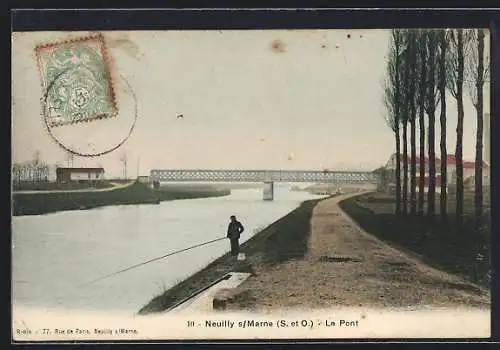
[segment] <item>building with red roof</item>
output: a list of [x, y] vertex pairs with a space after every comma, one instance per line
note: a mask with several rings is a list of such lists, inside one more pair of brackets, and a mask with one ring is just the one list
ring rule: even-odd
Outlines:
[[[475, 173], [475, 162], [463, 159], [463, 178], [465, 188], [473, 190]], [[446, 158], [447, 170], [447, 181], [448, 185], [456, 185], [456, 167], [457, 163], [455, 155], [448, 154]], [[436, 190], [438, 191], [441, 184], [441, 158], [436, 157], [435, 161], [436, 175], [435, 173], [436, 183]], [[490, 167], [487, 162], [483, 161], [483, 184], [486, 186], [490, 184], [489, 174], [490, 172]], [[385, 166], [387, 170], [392, 171], [395, 175], [396, 165], [396, 155], [394, 152], [391, 156]], [[429, 181], [428, 177], [429, 161], [428, 157], [424, 157], [425, 171], [425, 176], [424, 183], [427, 188]], [[417, 188], [418, 188], [420, 169], [420, 157], [416, 156], [416, 164]], [[408, 181], [410, 181], [411, 164], [412, 162], [409, 154], [407, 161], [408, 165]], [[401, 153], [400, 157], [401, 175], [401, 180], [403, 180], [404, 169], [403, 162], [403, 157]], [[391, 178], [392, 182], [396, 182], [394, 174]]]

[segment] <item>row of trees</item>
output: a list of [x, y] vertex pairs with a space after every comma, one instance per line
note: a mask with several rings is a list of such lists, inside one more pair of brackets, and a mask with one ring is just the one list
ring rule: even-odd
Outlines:
[[[464, 188], [462, 149], [463, 145], [464, 103], [464, 90], [468, 91], [476, 112], [477, 124], [475, 170], [475, 210], [476, 224], [480, 226], [483, 213], [482, 183], [483, 175], [483, 89], [489, 73], [489, 60], [485, 52], [485, 30], [447, 29], [430, 30], [426, 29], [396, 29], [392, 31], [387, 66], [386, 78], [384, 82], [384, 101], [387, 112], [387, 121], [395, 136], [396, 160], [396, 216], [416, 215], [434, 222], [436, 215], [436, 160], [435, 137], [436, 112], [439, 106], [440, 140], [440, 213], [442, 225], [447, 225], [447, 152], [447, 114], [446, 97], [448, 92], [456, 101], [458, 122], [456, 126], [457, 140], [455, 149], [456, 165], [456, 202], [455, 215], [458, 229], [462, 227]], [[417, 122], [419, 127], [419, 155], [418, 198], [417, 195], [417, 155], [416, 142]], [[425, 198], [426, 154], [427, 147], [428, 184], [427, 199]], [[408, 162], [408, 127], [410, 131], [410, 157]], [[424, 203], [428, 210], [424, 213]], [[428, 126], [426, 135], [426, 121]]]
[[46, 181], [49, 179], [51, 172], [51, 166], [44, 162], [40, 160], [40, 155], [37, 151], [34, 156], [32, 161], [23, 163], [14, 163], [12, 167], [12, 171], [13, 181], [16, 184], [23, 182], [37, 182]]
[[[64, 163], [57, 163], [54, 165], [50, 165], [40, 159], [40, 152], [35, 152], [31, 161], [20, 163], [13, 163], [12, 168], [12, 177], [14, 184], [19, 184], [23, 182], [32, 182], [34, 183], [51, 180], [55, 174], [55, 169], [62, 166], [65, 162], [69, 168], [74, 166], [74, 156], [71, 152], [67, 152], [65, 161]], [[128, 157], [127, 153], [122, 153], [120, 156], [120, 161], [123, 166], [123, 178], [127, 180], [127, 167]], [[98, 162], [97, 167], [103, 167]]]

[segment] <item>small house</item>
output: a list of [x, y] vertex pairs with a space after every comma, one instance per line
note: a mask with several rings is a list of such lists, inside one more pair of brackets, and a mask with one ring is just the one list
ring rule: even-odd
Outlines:
[[104, 168], [72, 168], [60, 167], [56, 169], [56, 180], [58, 183], [83, 182], [100, 181], [104, 179]]

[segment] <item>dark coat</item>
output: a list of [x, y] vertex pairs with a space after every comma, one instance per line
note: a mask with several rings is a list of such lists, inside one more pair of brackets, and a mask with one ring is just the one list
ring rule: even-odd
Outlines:
[[233, 221], [229, 223], [229, 224], [227, 232], [227, 237], [231, 239], [238, 239], [240, 238], [240, 234], [244, 231], [244, 228], [242, 224], [238, 221]]

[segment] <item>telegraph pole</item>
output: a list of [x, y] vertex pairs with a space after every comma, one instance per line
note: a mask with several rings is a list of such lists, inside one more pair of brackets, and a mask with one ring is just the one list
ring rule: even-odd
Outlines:
[[139, 178], [140, 174], [139, 175], [140, 167], [140, 157], [138, 157], [137, 162], [137, 168], [136, 175], [137, 179]]
[[67, 152], [67, 166], [69, 167], [73, 167], [74, 161], [74, 154], [72, 152], [68, 151]]
[[123, 173], [124, 179], [127, 179], [127, 156], [125, 152], [121, 157], [120, 160], [122, 161], [123, 167]]

